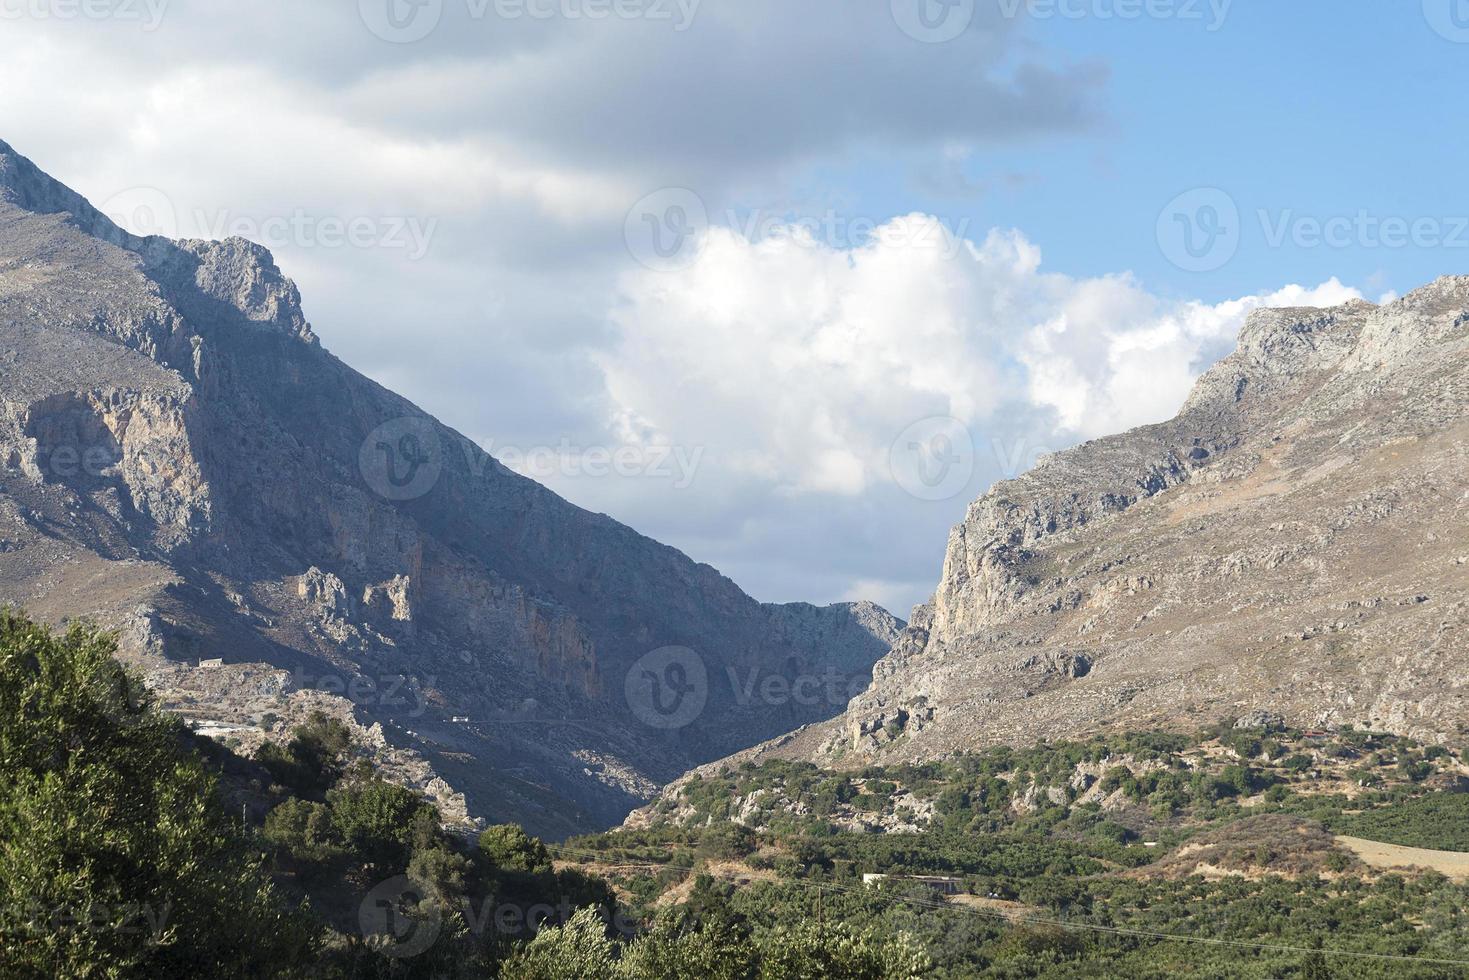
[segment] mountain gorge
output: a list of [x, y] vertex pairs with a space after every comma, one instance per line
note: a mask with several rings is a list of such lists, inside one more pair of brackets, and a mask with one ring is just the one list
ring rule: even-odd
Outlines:
[[[1204, 373], [1177, 418], [1062, 451], [975, 501], [949, 538], [940, 585], [906, 625], [873, 604], [761, 605], [711, 567], [563, 500], [323, 350], [295, 290], [265, 249], [240, 239], [180, 242], [134, 236], [0, 143], [0, 597], [50, 622], [84, 615], [120, 631], [122, 656], [142, 672], [164, 706], [248, 752], [320, 709], [350, 722], [383, 771], [431, 796], [449, 819], [513, 821], [551, 838], [613, 825], [685, 771], [728, 759], [796, 758], [836, 769], [938, 759], [958, 751], [1135, 730], [1189, 731], [1225, 720], [1325, 729], [1356, 725], [1444, 744], [1469, 732], [1469, 692], [1461, 662], [1469, 595], [1469, 277], [1443, 279], [1391, 303], [1255, 312], [1232, 355]], [[793, 683], [837, 679], [820, 698], [791, 697]]]
[[324, 351], [306, 319], [298, 292], [265, 249], [240, 239], [178, 242], [130, 234], [0, 142], [0, 600], [51, 621], [86, 616], [121, 632], [121, 655], [140, 670], [163, 703], [207, 732], [250, 750], [317, 708], [350, 721], [386, 771], [433, 797], [447, 816], [517, 822], [551, 837], [612, 824], [681, 771], [838, 712], [843, 704], [749, 697], [736, 681], [835, 673], [860, 689], [875, 661], [896, 641], [902, 623], [868, 602], [827, 607], [759, 604], [721, 574], [602, 515], [585, 512], [503, 466], [470, 441]]

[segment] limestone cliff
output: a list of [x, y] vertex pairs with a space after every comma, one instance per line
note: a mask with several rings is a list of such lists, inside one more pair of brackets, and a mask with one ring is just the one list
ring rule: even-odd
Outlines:
[[[842, 702], [747, 697], [732, 677], [790, 677], [834, 669], [863, 682], [902, 624], [874, 606], [761, 606], [719, 573], [604, 516], [584, 512], [499, 464], [466, 439], [322, 350], [305, 317], [298, 291], [263, 248], [242, 240], [177, 242], [131, 236], [0, 142], [0, 599], [52, 619], [89, 615], [124, 628], [124, 652], [151, 676], [167, 705], [247, 741], [263, 732], [265, 715], [288, 718], [298, 705], [329, 697], [388, 745], [419, 756], [466, 797], [469, 811], [555, 835], [614, 823], [658, 785], [691, 766], [841, 710]], [[286, 676], [274, 702], [249, 678]], [[192, 670], [212, 679], [200, 696]]]
[[855, 766], [876, 758], [923, 759], [993, 743], [1025, 744], [1110, 729], [1193, 728], [1215, 720], [1264, 712], [1305, 728], [1351, 724], [1458, 743], [1469, 730], [1469, 675], [1462, 666], [1469, 615], [1469, 276], [1439, 280], [1383, 307], [1358, 301], [1333, 309], [1267, 309], [1250, 317], [1235, 352], [1203, 375], [1177, 418], [1057, 453], [1020, 478], [996, 484], [951, 532], [940, 584], [842, 719], [797, 731], [744, 756], [773, 754]]

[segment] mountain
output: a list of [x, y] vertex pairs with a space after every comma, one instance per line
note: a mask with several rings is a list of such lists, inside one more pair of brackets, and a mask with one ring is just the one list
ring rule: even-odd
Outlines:
[[[449, 815], [520, 821], [535, 833], [554, 836], [613, 824], [660, 785], [690, 767], [838, 712], [898, 635], [901, 622], [868, 603], [825, 607], [759, 604], [721, 574], [602, 515], [585, 512], [504, 467], [468, 440], [325, 352], [306, 320], [298, 291], [265, 249], [241, 239], [178, 242], [128, 233], [0, 142], [0, 600], [52, 621], [85, 615], [121, 631], [121, 655], [141, 670], [161, 701], [219, 737], [249, 750], [317, 708], [352, 721], [387, 770], [432, 795]], [[806, 676], [837, 676], [846, 684], [841, 700], [789, 697], [790, 684]]]
[[1461, 740], [1469, 728], [1469, 676], [1463, 665], [1469, 609], [1469, 277], [1446, 278], [1381, 307], [1360, 300], [1332, 309], [1273, 309], [1256, 312], [1246, 323], [1235, 352], [1203, 375], [1176, 418], [1051, 455], [1021, 478], [998, 484], [972, 505], [949, 539], [942, 578], [932, 599], [915, 610], [900, 642], [874, 669], [875, 681], [838, 719], [793, 733], [744, 756], [800, 758], [843, 767], [939, 758], [958, 750], [1130, 730], [1192, 731], [1219, 720], [1285, 723], [1302, 728], [1371, 727], [1434, 742]]

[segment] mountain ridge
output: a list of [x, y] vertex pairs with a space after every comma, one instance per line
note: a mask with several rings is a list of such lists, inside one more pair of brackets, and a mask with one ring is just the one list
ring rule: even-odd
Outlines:
[[1382, 306], [1359, 300], [1328, 309], [1268, 309], [1250, 315], [1235, 351], [1201, 376], [1176, 418], [1057, 452], [1017, 479], [998, 483], [970, 506], [949, 537], [941, 582], [843, 717], [805, 727], [701, 770], [766, 758], [791, 758], [844, 767], [933, 759], [994, 744], [1024, 745], [1121, 729], [1185, 730], [1232, 717], [1269, 717], [1304, 728], [1364, 725], [1443, 743], [1469, 733], [1469, 689], [1452, 649], [1469, 613], [1469, 307], [1469, 276], [1448, 276]]
[[[241, 239], [175, 241], [129, 234], [5, 144], [0, 144], [0, 328], [10, 354], [0, 368], [0, 519], [0, 598], [50, 620], [86, 614], [122, 630], [122, 653], [143, 671], [168, 706], [249, 745], [281, 735], [261, 725], [266, 716], [287, 721], [323, 704], [352, 721], [418, 788], [433, 788], [446, 811], [520, 822], [549, 837], [609, 825], [677, 772], [842, 706], [745, 702], [720, 682], [727, 670], [779, 675], [838, 670], [860, 682], [901, 623], [872, 604], [759, 604], [720, 573], [607, 517], [586, 512], [503, 466], [470, 441], [322, 349], [302, 309], [300, 293], [264, 248]], [[703, 710], [677, 730], [663, 727], [636, 686], [640, 659], [663, 648], [687, 649], [711, 677]], [[387, 703], [383, 689], [412, 682], [422, 690], [408, 705]]]

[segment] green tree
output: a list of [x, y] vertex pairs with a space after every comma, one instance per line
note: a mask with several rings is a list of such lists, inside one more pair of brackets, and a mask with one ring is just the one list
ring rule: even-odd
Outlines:
[[763, 980], [812, 980], [817, 977], [838, 980], [907, 980], [927, 976], [932, 963], [916, 941], [909, 934], [884, 935], [873, 929], [860, 932], [844, 925], [822, 927], [812, 922], [791, 928], [776, 930], [760, 944], [761, 963], [758, 976]]
[[582, 980], [616, 980], [620, 972], [615, 959], [615, 944], [608, 938], [605, 923], [596, 909], [587, 907], [576, 912], [564, 926], [542, 928], [533, 939], [510, 955], [501, 966], [500, 980], [566, 980], [573, 977]]
[[323, 804], [299, 799], [291, 799], [279, 805], [267, 815], [263, 833], [266, 840], [284, 850], [298, 860], [320, 863], [328, 862], [344, 855], [334, 829], [331, 810]]
[[495, 825], [483, 831], [478, 838], [479, 849], [484, 858], [496, 869], [503, 872], [522, 875], [548, 874], [552, 869], [550, 854], [542, 842], [527, 835], [523, 829], [516, 825]]
[[262, 744], [255, 757], [280, 784], [303, 796], [319, 797], [330, 789], [344, 774], [352, 746], [351, 730], [345, 723], [315, 710], [303, 724], [295, 729], [289, 743], [283, 747], [271, 742]]
[[408, 877], [425, 889], [428, 896], [445, 909], [466, 893], [466, 884], [470, 869], [469, 860], [446, 845], [441, 843], [414, 851], [408, 867]]
[[337, 785], [328, 795], [334, 829], [348, 850], [359, 858], [385, 868], [402, 869], [417, 846], [431, 846], [437, 835], [438, 815], [436, 808], [419, 794], [376, 776]]
[[754, 950], [738, 936], [722, 928], [707, 927], [696, 931], [680, 932], [670, 929], [656, 929], [630, 945], [619, 964], [620, 975], [629, 978], [658, 978], [662, 980], [743, 980], [755, 973]]
[[218, 801], [215, 782], [180, 723], [155, 711], [141, 683], [114, 660], [115, 639], [91, 627], [75, 624], [59, 636], [13, 612], [0, 610], [0, 906], [6, 914], [0, 946], [0, 975], [85, 977], [286, 976], [313, 954], [317, 932], [300, 915], [284, 910], [262, 866]]
[[1307, 954], [1303, 961], [1299, 976], [1304, 980], [1332, 980], [1332, 974], [1325, 956], [1321, 951], [1323, 944], [1319, 937], [1312, 942], [1313, 952]]

